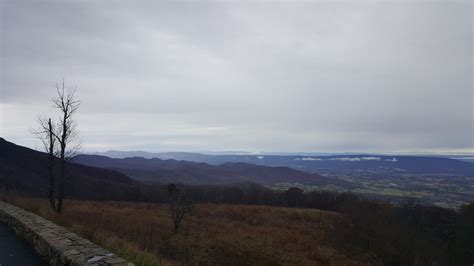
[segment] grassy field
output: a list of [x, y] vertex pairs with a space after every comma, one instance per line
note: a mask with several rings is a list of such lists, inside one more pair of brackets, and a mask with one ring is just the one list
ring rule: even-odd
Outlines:
[[348, 237], [351, 225], [348, 219], [338, 213], [309, 209], [295, 209], [276, 207], [215, 204], [199, 204], [194, 206], [193, 211], [185, 220], [177, 236], [173, 232], [167, 205], [156, 204], [116, 202], [67, 201], [65, 212], [59, 216], [50, 211], [46, 200], [29, 198], [8, 197], [3, 199], [53, 221], [139, 265], [279, 265], [283, 264], [302, 265], [369, 265], [377, 264], [373, 256], [352, 246], [344, 246], [344, 238]]

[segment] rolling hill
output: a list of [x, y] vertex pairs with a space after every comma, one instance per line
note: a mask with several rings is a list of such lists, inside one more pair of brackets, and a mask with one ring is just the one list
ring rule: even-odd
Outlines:
[[122, 173], [141, 181], [166, 184], [171, 183], [198, 184], [225, 184], [247, 182], [252, 182], [260, 184], [267, 185], [283, 182], [294, 182], [316, 184], [322, 184], [339, 183], [344, 181], [335, 180], [318, 175], [304, 172], [283, 166], [271, 167], [238, 162], [234, 163], [229, 162], [218, 165], [211, 165], [206, 163], [190, 162], [191, 161], [164, 160], [156, 158], [150, 159], [139, 157], [125, 158], [121, 159], [95, 155], [80, 155], [75, 158], [75, 163], [96, 167], [100, 167], [114, 170]]
[[[48, 181], [47, 162], [48, 158], [47, 154], [30, 149], [25, 147], [19, 146], [0, 138], [0, 190], [17, 192], [29, 195], [42, 196], [47, 194]], [[142, 198], [142, 184], [121, 173], [111, 170], [81, 165], [73, 163], [69, 163], [67, 167], [65, 193], [69, 197], [76, 198], [118, 200], [136, 200]]]

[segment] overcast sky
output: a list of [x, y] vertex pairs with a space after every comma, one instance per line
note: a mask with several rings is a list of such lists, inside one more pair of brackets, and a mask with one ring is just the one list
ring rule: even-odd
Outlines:
[[0, 0], [1, 14], [1, 136], [18, 144], [34, 147], [40, 145], [29, 132], [38, 114], [57, 116], [49, 101], [55, 92], [54, 86], [64, 78], [67, 84], [78, 86], [78, 96], [82, 102], [77, 118], [84, 149], [88, 151], [122, 150], [173, 151], [225, 150], [311, 152], [473, 152], [473, 1], [315, 1], [289, 2], [223, 1], [219, 2], [133, 1], [16, 1]]

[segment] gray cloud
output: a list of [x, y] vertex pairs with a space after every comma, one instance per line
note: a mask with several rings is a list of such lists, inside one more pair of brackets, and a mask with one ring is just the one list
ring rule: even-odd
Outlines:
[[27, 133], [38, 113], [52, 113], [48, 101], [54, 92], [54, 84], [63, 78], [79, 87], [78, 94], [83, 103], [78, 118], [85, 148], [90, 150], [119, 149], [172, 150], [348, 151], [419, 151], [474, 152], [473, 106], [472, 1], [414, 1], [280, 2], [199, 2], [103, 1], [13, 1], [1, 0], [1, 135], [21, 144], [34, 146], [35, 140]]

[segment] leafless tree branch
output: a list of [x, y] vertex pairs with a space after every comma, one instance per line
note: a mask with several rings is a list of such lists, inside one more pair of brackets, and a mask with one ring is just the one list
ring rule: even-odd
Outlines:
[[61, 112], [61, 116], [59, 119], [58, 134], [55, 135], [60, 147], [60, 167], [59, 190], [57, 212], [61, 212], [63, 207], [65, 172], [66, 162], [71, 160], [79, 151], [81, 146], [78, 138], [77, 122], [73, 118], [80, 105], [80, 101], [75, 98], [75, 94], [77, 89], [76, 87], [67, 87], [63, 78], [61, 85], [57, 84], [56, 89], [57, 94], [55, 98], [52, 99], [53, 107], [57, 109]]
[[[51, 99], [52, 107], [58, 109], [61, 115], [56, 123], [50, 119], [43, 116], [38, 116], [38, 127], [30, 132], [39, 138], [42, 143], [45, 151], [49, 153], [49, 162], [48, 167], [50, 174], [50, 187], [49, 194], [51, 207], [59, 213], [63, 210], [63, 204], [65, 177], [66, 163], [74, 158], [81, 151], [81, 143], [78, 136], [77, 123], [73, 118], [79, 107], [81, 102], [76, 97], [76, 93], [77, 87], [67, 87], [63, 78], [62, 83], [56, 85], [56, 96]], [[54, 175], [54, 166], [55, 161], [59, 161], [59, 174], [56, 179]], [[56, 200], [55, 187], [57, 183], [59, 186], [57, 196], [57, 205]]]
[[55, 187], [54, 166], [54, 162], [58, 154], [56, 134], [56, 130], [57, 128], [55, 124], [51, 119], [44, 116], [40, 116], [37, 118], [38, 122], [38, 128], [30, 131], [42, 142], [44, 150], [48, 153], [48, 161], [49, 183], [48, 197], [51, 209], [56, 209], [55, 196]]

